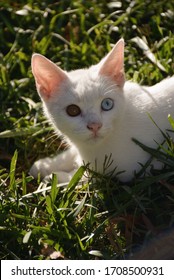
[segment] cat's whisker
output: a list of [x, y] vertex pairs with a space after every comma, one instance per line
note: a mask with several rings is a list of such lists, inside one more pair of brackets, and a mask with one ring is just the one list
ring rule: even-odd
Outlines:
[[59, 138], [56, 132], [54, 132], [50, 134], [51, 135], [47, 137], [48, 142], [49, 141], [53, 139], [55, 141]]
[[116, 85], [115, 84], [107, 85], [105, 81], [102, 81], [101, 84], [101, 88], [103, 88], [104, 94], [105, 95], [109, 95], [107, 94], [113, 93], [113, 90], [115, 92]]

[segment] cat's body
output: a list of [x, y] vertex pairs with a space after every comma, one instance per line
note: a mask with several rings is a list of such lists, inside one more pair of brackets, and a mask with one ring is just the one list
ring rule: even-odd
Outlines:
[[109, 54], [98, 64], [87, 69], [77, 70], [67, 73], [59, 68], [42, 56], [36, 54], [33, 57], [32, 68], [35, 78], [38, 91], [43, 101], [44, 110], [46, 115], [54, 125], [56, 129], [64, 135], [71, 142], [70, 149], [52, 159], [47, 158], [36, 162], [31, 169], [31, 173], [35, 175], [40, 172], [42, 176], [48, 175], [53, 172], [58, 173], [59, 179], [61, 181], [69, 180], [75, 171], [83, 162], [92, 164], [89, 166], [103, 173], [103, 164], [106, 156], [112, 156], [113, 163], [106, 172], [112, 171], [116, 167], [116, 171], [126, 171], [119, 175], [120, 180], [127, 181], [133, 177], [134, 171], [138, 171], [140, 167], [139, 163], [144, 163], [148, 160], [149, 155], [133, 142], [132, 137], [149, 146], [156, 147], [155, 141], [161, 143], [163, 139], [160, 131], [149, 118], [151, 116], [161, 129], [169, 129], [168, 114], [173, 115], [174, 107], [174, 77], [165, 80], [151, 87], [144, 87], [132, 82], [124, 80], [123, 60], [124, 56], [124, 43], [121, 39]]

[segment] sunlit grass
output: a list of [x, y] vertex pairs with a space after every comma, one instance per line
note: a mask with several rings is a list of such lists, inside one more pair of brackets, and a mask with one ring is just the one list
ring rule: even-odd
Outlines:
[[[167, 2], [161, 1], [111, 1], [60, 1], [50, 4], [50, 1], [35, 2], [34, 0], [17, 2], [13, 1], [2, 1], [0, 11], [1, 22], [0, 27], [1, 44], [0, 49], [0, 177], [0, 253], [1, 259], [48, 259], [58, 256], [62, 259], [121, 259], [128, 258], [135, 248], [173, 226], [174, 214], [174, 150], [173, 141], [165, 131], [162, 132], [165, 144], [160, 143], [157, 150], [145, 146], [134, 138], [135, 142], [164, 165], [163, 170], [155, 170], [150, 159], [131, 183], [124, 184], [112, 179], [110, 175], [100, 175], [90, 170], [90, 166], [85, 166], [80, 168], [69, 184], [61, 185], [54, 174], [50, 182], [41, 182], [40, 177], [36, 180], [31, 177], [28, 172], [33, 162], [37, 159], [57, 152], [60, 141], [55, 134], [43, 116], [40, 101], [37, 94], [31, 72], [30, 63], [32, 53], [37, 52], [45, 55], [64, 69], [69, 70], [88, 66], [96, 63], [110, 50], [112, 46], [120, 37], [124, 37], [126, 43], [125, 54], [125, 63], [126, 77], [142, 84], [153, 84], [168, 76], [173, 75], [173, 68], [174, 38], [173, 33], [174, 5], [171, 0]], [[174, 127], [173, 116], [168, 116], [172, 131]], [[79, 182], [86, 171], [88, 181]], [[144, 47], [152, 54], [150, 59]], [[140, 177], [145, 173], [145, 177]]]

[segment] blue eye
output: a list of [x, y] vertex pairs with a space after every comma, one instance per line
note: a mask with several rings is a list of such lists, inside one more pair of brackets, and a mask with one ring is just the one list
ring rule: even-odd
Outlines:
[[114, 101], [110, 98], [107, 98], [103, 100], [101, 104], [101, 106], [102, 110], [107, 111], [111, 110], [112, 109], [114, 105]]

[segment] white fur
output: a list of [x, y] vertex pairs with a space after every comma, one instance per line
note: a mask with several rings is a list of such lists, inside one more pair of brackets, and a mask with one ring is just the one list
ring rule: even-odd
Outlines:
[[[90, 167], [96, 169], [100, 172], [103, 172], [103, 165], [105, 157], [112, 155], [113, 162], [107, 171], [110, 171], [117, 167], [116, 171], [126, 171], [119, 175], [120, 180], [126, 181], [131, 179], [135, 171], [140, 169], [139, 163], [144, 163], [148, 160], [149, 155], [133, 142], [132, 138], [136, 139], [148, 146], [153, 147], [157, 147], [156, 141], [161, 144], [163, 137], [159, 130], [150, 119], [148, 115], [149, 113], [159, 127], [164, 130], [170, 127], [168, 120], [168, 114], [173, 115], [174, 103], [174, 77], [169, 78], [151, 87], [144, 87], [129, 81], [124, 82], [123, 63], [123, 40], [120, 40], [115, 47], [98, 65], [92, 66], [88, 69], [76, 70], [68, 73], [64, 72], [58, 68], [55, 71], [55, 65], [42, 56], [36, 54], [33, 57], [32, 67], [35, 78], [38, 91], [42, 99], [45, 114], [55, 127], [58, 132], [64, 135], [72, 147], [64, 153], [59, 155], [52, 159], [48, 158], [37, 161], [33, 166], [30, 173], [35, 176], [40, 172], [43, 177], [53, 172], [58, 173], [59, 181], [65, 181], [69, 180], [77, 168], [81, 165], [83, 161], [91, 164]], [[81, 110], [81, 114], [75, 117], [69, 116], [66, 112], [66, 107], [71, 104], [75, 104], [79, 106]], [[114, 107], [109, 111], [103, 111], [101, 108], [101, 101], [106, 98], [111, 98], [114, 102]], [[48, 68], [53, 77], [43, 82], [40, 76], [40, 67], [43, 72]], [[102, 127], [97, 132], [97, 136], [90, 130], [86, 127], [92, 123], [101, 123]], [[59, 81], [56, 85], [56, 75], [59, 75]], [[50, 89], [52, 81], [54, 78], [54, 87]]]

